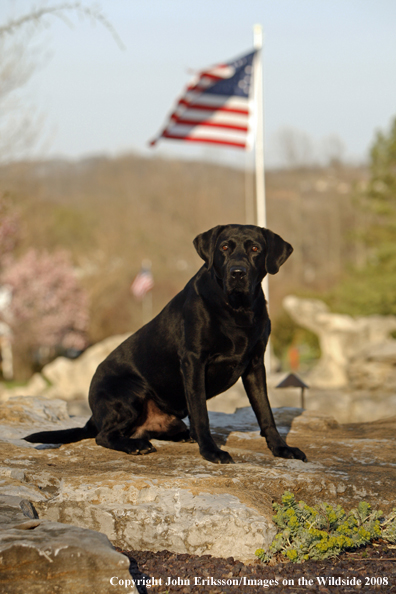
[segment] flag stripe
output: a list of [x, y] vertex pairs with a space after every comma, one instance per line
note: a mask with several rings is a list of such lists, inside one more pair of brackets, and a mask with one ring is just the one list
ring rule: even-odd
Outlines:
[[[247, 132], [248, 128], [247, 126], [240, 126], [229, 124], [222, 123], [218, 123], [211, 121], [199, 120], [199, 126], [205, 126], [222, 128], [229, 129], [238, 130], [242, 131]], [[190, 120], [182, 118], [176, 118], [175, 123], [182, 125], [190, 125], [194, 126], [197, 125], [197, 120]]]
[[179, 105], [184, 105], [198, 110], [211, 111], [220, 111], [233, 113], [237, 113], [245, 115], [249, 115], [249, 109], [240, 109], [236, 108], [224, 107], [214, 105], [206, 104], [202, 104], [194, 102], [190, 102], [183, 99], [179, 101]]
[[166, 131], [163, 134], [164, 137], [170, 139], [186, 141], [190, 142], [205, 143], [224, 145], [242, 148], [246, 148], [246, 142], [242, 142], [228, 141], [212, 138], [199, 137], [181, 136], [171, 134]]
[[249, 108], [249, 101], [247, 98], [235, 96], [231, 96], [217, 95], [213, 93], [209, 93], [192, 91], [187, 91], [181, 99], [183, 102], [184, 100], [189, 104], [206, 105], [218, 109], [216, 108], [226, 107], [236, 109], [241, 109], [245, 110]]
[[247, 127], [249, 123], [248, 115], [231, 113], [217, 110], [209, 112], [210, 111], [201, 111], [194, 108], [179, 108], [171, 115], [170, 120], [174, 122], [178, 121], [181, 119], [188, 119], [193, 121], [197, 126], [202, 122], [212, 122], [226, 125]]
[[198, 125], [186, 125], [177, 123], [171, 124], [167, 128], [167, 130], [174, 134], [178, 134], [182, 136], [192, 136], [204, 134], [205, 136], [213, 138], [218, 136], [222, 139], [224, 138], [238, 141], [246, 139], [246, 132], [238, 130], [228, 129], [224, 128], [220, 129]]
[[182, 121], [189, 121], [191, 125], [204, 125], [208, 123], [218, 124], [220, 128], [223, 126], [237, 129], [246, 130], [248, 126], [248, 122], [247, 118], [236, 118], [224, 116], [224, 114], [216, 114], [212, 116], [208, 117], [197, 117], [194, 113], [186, 112], [188, 113], [177, 114], [170, 119], [169, 125], [173, 125]]
[[204, 142], [206, 141], [212, 143], [218, 141], [219, 144], [228, 144], [232, 146], [242, 147], [246, 146], [247, 134], [244, 132], [226, 129], [220, 129], [202, 126], [197, 126], [177, 125], [168, 127], [164, 132], [164, 137], [181, 140], [182, 139], [196, 141]]
[[134, 280], [130, 288], [133, 295], [137, 298], [141, 298], [149, 291], [154, 287], [154, 282], [153, 277], [150, 271], [143, 268], [137, 275]]
[[199, 72], [188, 86], [171, 114], [165, 127], [156, 139], [151, 142], [152, 146], [160, 138], [224, 145], [246, 149], [250, 135], [252, 74], [253, 70], [253, 61], [256, 54], [255, 51], [227, 63], [222, 63]]

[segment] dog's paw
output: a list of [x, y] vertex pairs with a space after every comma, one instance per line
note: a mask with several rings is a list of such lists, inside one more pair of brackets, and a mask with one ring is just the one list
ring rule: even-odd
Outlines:
[[304, 462], [308, 461], [306, 456], [304, 452], [302, 452], [299, 448], [287, 446], [286, 444], [284, 445], [272, 447], [271, 450], [274, 456], [289, 459], [296, 459], [301, 460]]
[[128, 454], [133, 455], [143, 455], [158, 451], [148, 440], [144, 439], [131, 439], [128, 448]]
[[171, 441], [179, 442], [184, 443], [195, 443], [196, 441], [191, 435], [189, 429], [185, 431], [177, 434], [173, 436], [172, 435]]
[[184, 443], [196, 443], [196, 440], [191, 436], [189, 436], [184, 438], [181, 441]]
[[215, 450], [201, 450], [201, 454], [203, 458], [213, 463], [220, 464], [233, 464], [235, 463], [229, 453], [220, 449]]

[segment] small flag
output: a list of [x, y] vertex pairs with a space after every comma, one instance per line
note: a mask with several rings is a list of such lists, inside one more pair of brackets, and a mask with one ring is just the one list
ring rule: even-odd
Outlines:
[[250, 143], [248, 141], [252, 111], [251, 99], [253, 84], [253, 62], [257, 51], [253, 51], [228, 63], [220, 64], [198, 73], [178, 102], [165, 128], [149, 145], [154, 146], [160, 138], [165, 138], [193, 142], [210, 143], [246, 149]]
[[140, 271], [135, 278], [130, 288], [131, 292], [136, 299], [141, 299], [154, 287], [154, 283], [153, 276], [149, 268], [142, 267]]

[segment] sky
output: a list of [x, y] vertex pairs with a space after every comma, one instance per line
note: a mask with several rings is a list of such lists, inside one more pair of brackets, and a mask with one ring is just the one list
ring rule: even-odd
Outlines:
[[[121, 49], [109, 31], [99, 23], [93, 24], [70, 13], [71, 26], [53, 16], [46, 19], [46, 27], [36, 32], [35, 40], [42, 54], [37, 67], [30, 80], [22, 89], [22, 100], [26, 108], [31, 105], [43, 116], [43, 141], [33, 156], [78, 158], [105, 154], [116, 155], [134, 152], [146, 155], [176, 156], [213, 159], [239, 165], [246, 159], [241, 150], [194, 146], [176, 141], [161, 141], [156, 149], [148, 148], [148, 141], [156, 135], [191, 76], [191, 72], [221, 62], [228, 61], [253, 48], [253, 24], [261, 23], [264, 34], [264, 102], [266, 163], [268, 167], [281, 165], [284, 158], [278, 143], [280, 130], [292, 129], [310, 138], [316, 155], [321, 156], [326, 138], [336, 136], [344, 142], [344, 157], [351, 162], [365, 161], [377, 130], [387, 130], [396, 112], [396, 2], [392, 0], [198, 0], [103, 0], [97, 4], [117, 32], [125, 47]], [[0, 24], [44, 3], [28, 0], [0, 0]], [[47, 0], [46, 6], [61, 4], [60, 0]], [[86, 1], [85, 6], [95, 5]]]

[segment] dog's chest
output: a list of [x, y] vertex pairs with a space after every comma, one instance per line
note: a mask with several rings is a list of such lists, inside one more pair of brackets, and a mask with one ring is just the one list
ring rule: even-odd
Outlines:
[[232, 337], [222, 335], [219, 339], [208, 360], [206, 372], [207, 387], [211, 393], [219, 393], [236, 382], [246, 369], [251, 359], [254, 343], [246, 332], [235, 332]]

